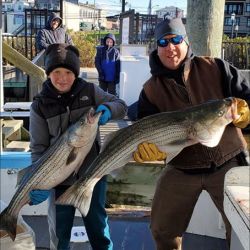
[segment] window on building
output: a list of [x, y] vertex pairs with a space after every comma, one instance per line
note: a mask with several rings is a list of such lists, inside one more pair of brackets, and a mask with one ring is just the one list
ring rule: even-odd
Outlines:
[[[232, 21], [231, 17], [226, 17], [225, 20], [224, 25], [227, 26], [232, 26]], [[240, 19], [241, 18], [237, 17], [236, 16], [234, 25], [240, 25]]]
[[246, 4], [246, 12], [250, 12], [250, 4]]
[[247, 21], [247, 27], [250, 27], [250, 18], [248, 16]]
[[243, 13], [243, 3], [234, 3], [230, 4], [226, 4], [225, 7], [225, 14], [229, 14], [234, 13], [237, 15], [242, 15]]
[[22, 15], [14, 15], [14, 24], [17, 25], [22, 25], [24, 22], [24, 16]]

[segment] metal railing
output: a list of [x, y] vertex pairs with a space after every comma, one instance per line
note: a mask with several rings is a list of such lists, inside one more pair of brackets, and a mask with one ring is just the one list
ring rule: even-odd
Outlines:
[[223, 42], [222, 47], [222, 58], [232, 64], [236, 67], [240, 69], [250, 69], [250, 43], [248, 42]]
[[[232, 64], [236, 67], [240, 69], [250, 69], [250, 43], [248, 42], [228, 42], [228, 41], [222, 43], [222, 58]], [[37, 55], [38, 51], [36, 50], [35, 43], [35, 35], [32, 36], [32, 41], [29, 46], [25, 46], [25, 36], [21, 35], [3, 35], [2, 37], [3, 41], [5, 41], [13, 48], [31, 60]]]

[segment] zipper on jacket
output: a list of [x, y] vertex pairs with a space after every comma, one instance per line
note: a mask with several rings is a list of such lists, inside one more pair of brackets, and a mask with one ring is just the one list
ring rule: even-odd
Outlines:
[[69, 106], [66, 106], [67, 114], [69, 118], [69, 119], [68, 123], [71, 124], [72, 123], [71, 116], [71, 112]]

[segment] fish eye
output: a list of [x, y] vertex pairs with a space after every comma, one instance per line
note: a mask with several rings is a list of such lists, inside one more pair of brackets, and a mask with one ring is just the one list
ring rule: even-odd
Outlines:
[[224, 115], [224, 111], [219, 111], [218, 114], [219, 118], [220, 117]]

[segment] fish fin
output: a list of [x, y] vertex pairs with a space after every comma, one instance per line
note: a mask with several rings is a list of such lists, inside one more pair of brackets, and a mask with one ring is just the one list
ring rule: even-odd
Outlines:
[[73, 148], [70, 153], [67, 159], [66, 164], [67, 165], [68, 165], [74, 161], [77, 157], [78, 148], [77, 150], [77, 148]]
[[108, 134], [104, 137], [104, 140], [100, 151], [102, 152], [113, 138], [114, 138], [119, 131], [114, 131], [116, 132], [112, 132]]
[[124, 169], [123, 168], [119, 168], [117, 169], [116, 169], [110, 172], [109, 175], [113, 176], [112, 177], [112, 178], [116, 178], [117, 176], [122, 174], [124, 171]]
[[161, 151], [166, 153], [167, 155], [167, 157], [165, 161], [167, 163], [169, 162], [176, 156], [181, 152], [184, 147], [180, 147], [177, 143], [175, 147], [174, 144], [169, 144], [169, 146], [158, 146], [158, 147]]
[[19, 186], [21, 183], [25, 175], [26, 178], [26, 175], [30, 173], [32, 171], [31, 168], [32, 170], [32, 165], [29, 166], [24, 168], [18, 171], [17, 176], [17, 181], [16, 186]]
[[0, 217], [0, 230], [2, 230], [6, 231], [12, 240], [14, 241], [16, 237], [17, 218], [17, 217], [10, 214], [8, 212], [7, 208], [6, 208], [1, 212]]
[[99, 178], [95, 178], [88, 187], [88, 189], [78, 185], [74, 185], [69, 188], [60, 196], [58, 198], [55, 203], [57, 204], [66, 205], [71, 205], [79, 209], [79, 210], [83, 216], [86, 216], [88, 213], [92, 197], [94, 187]]
[[134, 159], [132, 155], [132, 153], [130, 156], [123, 159], [123, 161], [121, 161], [117, 164], [115, 165], [116, 169], [113, 170], [109, 173], [107, 173], [113, 177], [111, 178], [115, 178], [118, 177], [118, 176], [123, 174], [126, 170], [124, 167], [126, 164], [127, 163], [133, 161], [134, 161]]

